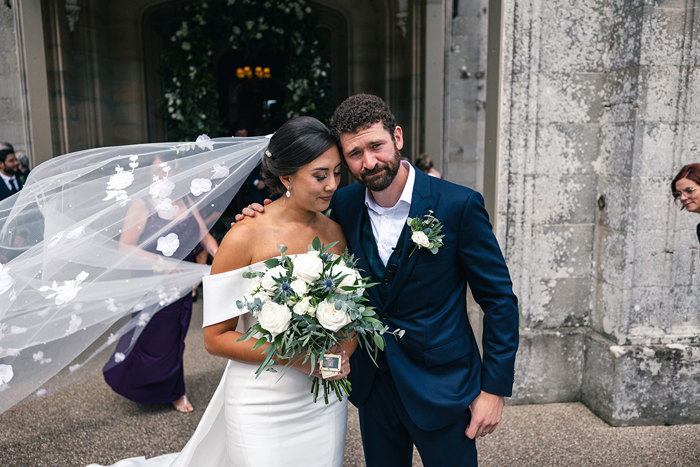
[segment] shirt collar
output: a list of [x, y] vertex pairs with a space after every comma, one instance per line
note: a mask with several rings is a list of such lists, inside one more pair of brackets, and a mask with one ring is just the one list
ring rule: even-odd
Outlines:
[[6, 175], [1, 172], [0, 173], [0, 178], [1, 176], [3, 180], [8, 181], [15, 179], [15, 176], [10, 177]]
[[410, 206], [412, 198], [414, 183], [415, 185], [415, 172], [413, 167], [408, 161], [401, 161], [401, 163], [409, 172], [407, 180], [403, 190], [399, 199], [395, 205], [391, 207], [383, 207], [377, 204], [374, 199], [369, 188], [366, 188], [365, 195], [365, 205], [370, 209], [380, 214], [386, 211], [394, 210], [401, 205], [405, 205]]

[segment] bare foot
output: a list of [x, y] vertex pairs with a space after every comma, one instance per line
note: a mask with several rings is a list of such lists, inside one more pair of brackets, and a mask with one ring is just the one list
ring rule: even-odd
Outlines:
[[172, 403], [176, 411], [183, 413], [188, 413], [193, 412], [194, 408], [188, 399], [186, 395], [184, 395]]

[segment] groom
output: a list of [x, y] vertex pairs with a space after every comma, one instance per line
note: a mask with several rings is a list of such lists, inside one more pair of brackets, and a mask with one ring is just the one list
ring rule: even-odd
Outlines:
[[[338, 138], [344, 159], [352, 175], [361, 182], [339, 189], [331, 201], [331, 217], [342, 225], [350, 251], [358, 260], [358, 266], [377, 284], [366, 291], [381, 320], [392, 329], [399, 328], [406, 331], [400, 340], [387, 335], [385, 352], [381, 353], [376, 367], [364, 350], [355, 351], [350, 360], [352, 389], [350, 399], [358, 408], [367, 467], [407, 467], [412, 465], [413, 444], [417, 448], [426, 467], [477, 466], [475, 438], [493, 432], [501, 417], [504, 397], [511, 395], [515, 356], [518, 344], [518, 308], [508, 270], [491, 228], [481, 195], [473, 190], [428, 176], [401, 159], [404, 134], [385, 102], [375, 95], [359, 94], [346, 99], [335, 111], [331, 126]], [[422, 218], [431, 212], [442, 225], [443, 244], [435, 254], [414, 245], [406, 218]], [[467, 284], [484, 312], [482, 361], [467, 315], [466, 304]]]
[[[412, 446], [416, 445], [425, 466], [477, 465], [475, 438], [493, 432], [500, 420], [504, 396], [511, 396], [515, 356], [518, 344], [518, 308], [507, 267], [491, 228], [481, 195], [475, 191], [426, 175], [401, 159], [404, 134], [385, 102], [375, 95], [359, 94], [346, 99], [335, 111], [331, 126], [338, 136], [344, 159], [351, 173], [361, 182], [338, 190], [331, 203], [332, 216], [343, 228], [350, 250], [358, 259], [358, 267], [367, 272], [378, 285], [367, 289], [370, 300], [383, 322], [392, 329], [401, 327], [406, 333], [398, 341], [387, 335], [385, 350], [377, 368], [364, 351], [358, 350], [351, 359], [351, 402], [358, 407], [367, 466], [411, 466]], [[443, 245], [436, 254], [413, 243], [407, 218], [422, 218], [431, 212], [442, 225]], [[466, 304], [467, 284], [484, 312], [482, 361], [467, 315]]]

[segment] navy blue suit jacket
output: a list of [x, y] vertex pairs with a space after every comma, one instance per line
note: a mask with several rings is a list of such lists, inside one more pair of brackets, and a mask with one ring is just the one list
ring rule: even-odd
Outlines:
[[[5, 181], [0, 179], [0, 200], [3, 200], [9, 197], [14, 193], [10, 191], [5, 182]], [[18, 185], [19, 190], [21, 190], [23, 186], [23, 185], [20, 180], [16, 177], [16, 178]]]
[[[443, 245], [435, 255], [421, 248], [409, 255], [414, 246], [408, 234], [401, 241], [402, 255], [386, 301], [382, 303], [377, 291], [372, 288], [367, 289], [368, 296], [383, 322], [392, 329], [400, 327], [406, 334], [398, 340], [386, 335], [386, 360], [403, 404], [415, 424], [423, 430], [440, 429], [464, 417], [469, 405], [482, 390], [495, 395], [511, 396], [515, 356], [518, 344], [518, 307], [507, 267], [490, 225], [481, 194], [472, 190], [416, 171], [416, 175], [409, 217], [423, 217], [430, 209], [443, 225]], [[332, 200], [331, 215], [343, 228], [350, 252], [358, 258], [358, 267], [365, 272], [370, 270], [359, 239], [365, 188], [358, 183], [339, 189]], [[352, 383], [351, 402], [362, 407], [368, 396], [377, 369], [364, 350], [358, 349], [352, 357], [350, 379]], [[466, 303], [467, 284], [484, 312], [483, 335], [483, 363], [467, 316]]]

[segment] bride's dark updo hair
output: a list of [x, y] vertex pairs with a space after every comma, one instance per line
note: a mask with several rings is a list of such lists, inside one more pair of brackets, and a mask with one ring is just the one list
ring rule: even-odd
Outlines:
[[266, 152], [262, 161], [262, 176], [266, 186], [273, 196], [279, 195], [285, 192], [286, 188], [279, 179], [279, 177], [294, 174], [303, 166], [314, 160], [332, 147], [338, 145], [330, 129], [318, 120], [312, 117], [301, 116], [293, 118], [284, 123], [274, 134], [271, 138]]

